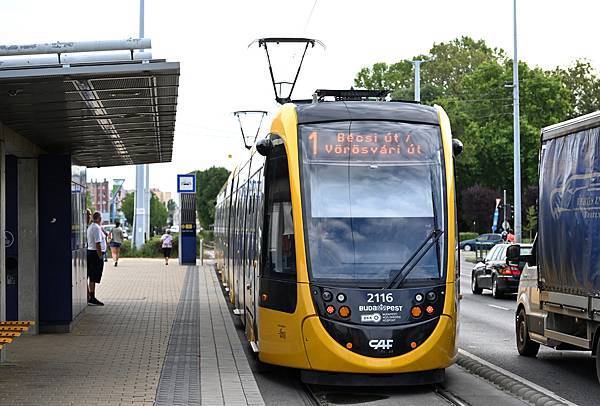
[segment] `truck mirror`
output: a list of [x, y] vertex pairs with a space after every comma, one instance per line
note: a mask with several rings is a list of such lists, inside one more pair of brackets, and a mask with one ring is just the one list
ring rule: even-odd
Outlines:
[[506, 257], [507, 263], [510, 262], [519, 262], [520, 260], [520, 252], [521, 252], [520, 248], [521, 248], [519, 244], [512, 244], [507, 248]]

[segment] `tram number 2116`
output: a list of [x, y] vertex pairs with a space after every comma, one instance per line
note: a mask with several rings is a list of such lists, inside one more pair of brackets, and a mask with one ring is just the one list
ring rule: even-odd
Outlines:
[[370, 303], [390, 303], [394, 301], [393, 294], [391, 293], [367, 293], [367, 302]]

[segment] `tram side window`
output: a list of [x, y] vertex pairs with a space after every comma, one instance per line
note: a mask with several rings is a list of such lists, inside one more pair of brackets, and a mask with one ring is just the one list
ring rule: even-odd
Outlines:
[[296, 274], [296, 258], [292, 211], [291, 196], [286, 152], [283, 143], [274, 148], [267, 161], [266, 175], [267, 199], [267, 206], [265, 224], [267, 231], [265, 235], [267, 250], [267, 266], [265, 270], [268, 276], [276, 278], [280, 277], [291, 278]]

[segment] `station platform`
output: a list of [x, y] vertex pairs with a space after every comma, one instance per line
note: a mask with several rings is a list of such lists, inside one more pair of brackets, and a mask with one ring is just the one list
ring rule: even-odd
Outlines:
[[106, 306], [88, 306], [77, 321], [72, 333], [23, 336], [6, 348], [6, 362], [0, 364], [0, 405], [263, 405], [264, 402], [249, 365], [213, 269], [207, 266], [180, 266], [173, 261], [166, 267], [161, 259], [123, 259], [116, 268], [111, 261], [107, 262], [102, 282], [97, 288], [97, 296]]

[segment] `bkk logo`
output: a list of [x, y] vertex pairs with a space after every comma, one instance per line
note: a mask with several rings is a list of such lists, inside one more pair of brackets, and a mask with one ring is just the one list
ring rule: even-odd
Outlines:
[[384, 349], [387, 350], [392, 348], [393, 343], [393, 339], [390, 339], [386, 340], [383, 339], [379, 340], [370, 340], [369, 342], [369, 346], [374, 349], [376, 350], [380, 349]]
[[375, 313], [371, 314], [365, 314], [361, 315], [361, 322], [373, 322], [377, 323], [381, 321], [382, 318], [380, 314], [378, 313]]

